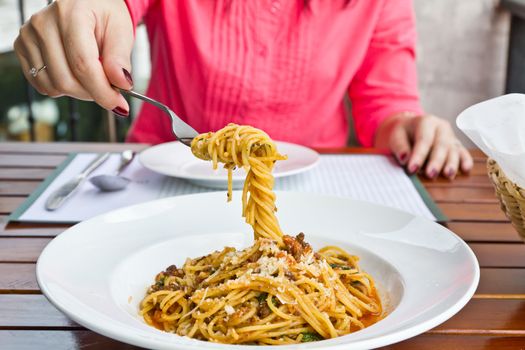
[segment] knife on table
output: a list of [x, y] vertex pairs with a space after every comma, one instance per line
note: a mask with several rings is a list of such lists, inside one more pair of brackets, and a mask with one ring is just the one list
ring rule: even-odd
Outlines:
[[66, 183], [60, 187], [50, 195], [46, 201], [45, 206], [46, 210], [52, 211], [58, 209], [75, 191], [86, 179], [88, 175], [106, 161], [109, 157], [110, 153], [103, 153], [95, 158], [81, 173], [77, 175]]

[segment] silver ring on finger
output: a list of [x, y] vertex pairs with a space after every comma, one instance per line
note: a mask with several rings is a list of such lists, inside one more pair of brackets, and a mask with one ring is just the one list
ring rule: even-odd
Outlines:
[[36, 67], [32, 67], [29, 71], [29, 74], [34, 78], [36, 78], [39, 73], [47, 68], [47, 65], [43, 65], [43, 66], [37, 69]]

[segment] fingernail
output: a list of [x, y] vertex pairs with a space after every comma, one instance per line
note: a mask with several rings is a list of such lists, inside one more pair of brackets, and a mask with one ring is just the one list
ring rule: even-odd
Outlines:
[[419, 165], [417, 164], [412, 164], [414, 165], [410, 166], [408, 170], [409, 170], [409, 173], [413, 174], [417, 172], [419, 168]]
[[434, 179], [437, 175], [437, 170], [435, 169], [431, 169], [428, 174], [429, 178]]
[[125, 77], [128, 82], [132, 87], [133, 85], [133, 80], [131, 75], [127, 70], [123, 68], [123, 70], [122, 68]]
[[407, 157], [407, 153], [403, 153], [398, 156], [399, 161], [403, 164], [405, 163]]
[[456, 174], [457, 173], [453, 170], [455, 169], [449, 169], [447, 172], [447, 177], [452, 178], [454, 178]]
[[118, 116], [123, 117], [128, 117], [129, 115], [129, 111], [125, 110], [125, 109], [120, 107], [117, 107], [111, 111]]

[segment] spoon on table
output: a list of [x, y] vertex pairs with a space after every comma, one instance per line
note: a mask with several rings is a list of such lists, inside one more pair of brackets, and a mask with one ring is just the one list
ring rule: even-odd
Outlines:
[[124, 150], [121, 154], [119, 167], [114, 174], [108, 174], [98, 175], [91, 178], [89, 180], [93, 185], [101, 190], [106, 192], [122, 190], [128, 185], [131, 180], [128, 178], [121, 176], [120, 177], [120, 173], [131, 163], [136, 153], [130, 150]]

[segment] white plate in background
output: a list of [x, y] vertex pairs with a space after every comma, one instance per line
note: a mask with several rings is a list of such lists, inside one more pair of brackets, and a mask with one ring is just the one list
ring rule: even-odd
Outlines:
[[[201, 160], [195, 157], [192, 153], [190, 148], [177, 141], [157, 145], [149, 148], [141, 152], [139, 156], [139, 160], [144, 167], [161, 174], [185, 179], [197, 185], [206, 187], [223, 189], [227, 188], [227, 172], [220, 163], [217, 170], [213, 170], [211, 162]], [[314, 167], [319, 162], [319, 154], [315, 151], [309, 148], [295, 144], [277, 141], [276, 143], [279, 153], [289, 156], [287, 160], [276, 162], [273, 172], [275, 178], [288, 176], [304, 172]], [[233, 187], [237, 189], [241, 188], [246, 175], [244, 169], [237, 169], [233, 171]]]

